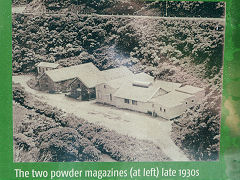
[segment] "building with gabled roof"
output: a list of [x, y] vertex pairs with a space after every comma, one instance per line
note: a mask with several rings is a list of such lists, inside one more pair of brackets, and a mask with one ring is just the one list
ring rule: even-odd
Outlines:
[[78, 81], [76, 80], [81, 81], [82, 85], [87, 89], [89, 90], [93, 88], [95, 88], [96, 84], [104, 82], [105, 80], [98, 68], [91, 63], [85, 63], [87, 64], [82, 64], [80, 65], [63, 68], [58, 69], [54, 70], [46, 71], [43, 75], [39, 77], [39, 85], [40, 89], [44, 91], [57, 92], [68, 92], [69, 90], [69, 86], [74, 83], [72, 82]]
[[[98, 78], [101, 78], [101, 75], [102, 76], [99, 69], [92, 63], [86, 63], [84, 64], [73, 66], [62, 68], [55, 70], [51, 71], [47, 71], [46, 74], [55, 82], [59, 82], [67, 80], [76, 78], [77, 77], [81, 78], [85, 80], [85, 83], [88, 83], [90, 86], [95, 85], [96, 82], [97, 84]], [[100, 74], [100, 77], [99, 76]]]
[[78, 99], [83, 100], [93, 99], [96, 98], [96, 92], [95, 87], [99, 84], [118, 78], [121, 78], [133, 75], [131, 71], [124, 67], [122, 67], [101, 71], [94, 65], [91, 63], [87, 63], [58, 69], [47, 71], [40, 76], [38, 80], [39, 84], [40, 90], [52, 92], [62, 92], [67, 93], [68, 96]]
[[145, 73], [141, 73], [135, 74], [131, 73], [130, 75], [115, 79], [108, 81], [104, 81], [106, 82], [97, 85], [96, 88], [97, 101], [101, 103], [105, 103], [113, 105], [115, 105], [115, 101], [112, 100], [113, 94], [123, 86], [124, 84], [129, 83], [135, 80], [135, 81], [139, 80], [140, 81], [153, 81], [154, 79], [152, 76], [148, 75]]
[[76, 99], [83, 100], [96, 99], [97, 102], [109, 104], [119, 108], [132, 110], [150, 114], [154, 116], [160, 116], [167, 119], [173, 119], [183, 114], [188, 109], [201, 102], [201, 101], [205, 95], [205, 89], [200, 88], [187, 85], [183, 87], [181, 83], [176, 83], [159, 80], [156, 80], [151, 76], [145, 73], [141, 73], [135, 74], [130, 71], [126, 67], [122, 67], [101, 71], [91, 63], [86, 63], [80, 65], [57, 69], [46, 71], [39, 77], [39, 86], [41, 90], [52, 92], [65, 92], [67, 95]]
[[150, 101], [153, 105], [152, 112], [157, 115], [163, 117], [167, 119], [172, 119], [181, 115], [189, 108], [193, 107], [196, 104], [195, 97], [196, 96], [188, 94], [179, 92], [175, 90], [174, 90], [162, 96], [157, 96], [151, 99]]
[[162, 97], [167, 96], [175, 90], [175, 89], [180, 87], [182, 85], [179, 83], [175, 83], [156, 80], [154, 82], [154, 80], [150, 82], [142, 81], [132, 81], [125, 83], [113, 94], [113, 98], [115, 102], [116, 107], [121, 108], [129, 109], [132, 110], [146, 113], [150, 113], [155, 116], [159, 116], [164, 117], [168, 119], [172, 119], [166, 116], [162, 115], [156, 111], [157, 103], [152, 100]]
[[183, 86], [179, 88], [178, 88], [175, 90], [183, 93], [186, 93], [192, 95], [196, 96], [195, 97], [195, 101], [197, 102], [201, 102], [203, 99], [201, 98], [205, 96], [205, 90], [202, 88], [192, 86], [188, 85], [184, 85], [186, 86]]
[[36, 67], [37, 67], [38, 76], [39, 75], [41, 75], [47, 71], [60, 68], [61, 66], [59, 64], [55, 63], [43, 62], [39, 62], [41, 63], [38, 63]]
[[106, 81], [110, 81], [116, 79], [122, 78], [123, 77], [127, 77], [133, 75], [133, 74], [127, 67], [121, 66], [121, 67], [110, 69], [102, 71], [102, 73]]
[[[160, 116], [167, 119], [172, 119], [177, 117], [183, 114], [186, 110], [186, 109], [190, 108], [199, 102], [199, 101], [205, 94], [192, 94], [180, 91], [185, 91], [190, 88], [188, 86], [186, 87], [179, 83], [168, 82], [160, 80], [154, 80], [154, 78], [149, 75], [145, 73], [140, 73], [138, 74], [132, 74], [131, 76], [120, 78], [105, 82], [96, 86], [97, 98], [97, 102], [113, 105], [119, 108], [132, 110], [151, 114], [154, 116]], [[198, 90], [203, 90], [204, 89], [199, 88]]]

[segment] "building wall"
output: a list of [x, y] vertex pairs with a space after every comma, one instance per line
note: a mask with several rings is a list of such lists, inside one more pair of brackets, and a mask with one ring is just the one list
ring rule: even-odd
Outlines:
[[183, 114], [187, 109], [187, 105], [183, 103], [173, 107], [167, 107], [156, 103], [144, 102], [137, 101], [137, 105], [132, 104], [132, 100], [129, 100], [129, 104], [124, 102], [124, 99], [122, 98], [114, 97], [114, 102], [115, 100], [116, 107], [124, 109], [128, 109], [140, 112], [147, 113], [148, 113], [154, 116], [158, 116], [162, 117], [166, 119], [172, 119], [177, 117]]
[[[81, 100], [85, 100], [94, 99], [96, 98], [96, 92], [95, 88], [87, 88], [79, 79], [75, 79], [75, 80], [71, 82], [71, 85], [69, 85], [70, 96], [77, 99]], [[81, 91], [78, 91], [78, 89], [81, 89]]]
[[41, 91], [58, 92], [68, 92], [68, 90], [70, 83], [74, 80], [72, 79], [68, 80], [59, 82], [53, 82], [49, 76], [45, 74], [43, 74], [38, 80], [39, 86]]
[[124, 109], [128, 109], [136, 111], [145, 113], [152, 112], [152, 110], [151, 103], [146, 102], [136, 101], [136, 104], [133, 104], [133, 100], [129, 99], [129, 103], [125, 103], [125, 99], [117, 97], [113, 97], [113, 99], [115, 103], [116, 107]]
[[38, 80], [40, 90], [43, 91], [55, 91], [54, 84], [54, 82], [45, 74], [43, 74]]
[[158, 117], [159, 116], [167, 119], [172, 119], [177, 117], [183, 114], [186, 110], [187, 109], [185, 104], [184, 103], [171, 107], [169, 107], [163, 106], [159, 104], [154, 104], [154, 111]]
[[[133, 104], [132, 100], [129, 100], [129, 103], [125, 103], [125, 100], [122, 98], [117, 97], [113, 97], [113, 101], [115, 102], [115, 106], [119, 108], [126, 109], [128, 109], [145, 113], [149, 113], [153, 115], [154, 116], [159, 116], [168, 119], [172, 119], [177, 117], [183, 114], [188, 108], [193, 107], [196, 103], [195, 97], [192, 97], [185, 100], [185, 101], [178, 105], [171, 107], [164, 106], [157, 103], [143, 102], [137, 101], [137, 105]], [[194, 100], [193, 102], [191, 101]]]
[[113, 95], [116, 91], [117, 90], [104, 83], [97, 85], [96, 88], [96, 98], [97, 102], [104, 103], [112, 105], [115, 105], [115, 101]]
[[186, 109], [189, 108], [193, 107], [197, 102], [195, 95], [194, 97], [192, 97], [185, 99], [185, 102], [184, 100], [183, 105]]
[[37, 67], [38, 76], [39, 75], [41, 75], [47, 71], [61, 68], [60, 64], [57, 68], [47, 67]]
[[71, 83], [73, 80], [74, 79], [70, 79], [68, 80], [57, 82], [54, 83], [54, 90], [57, 92], [61, 92], [65, 93], [69, 92], [69, 87]]

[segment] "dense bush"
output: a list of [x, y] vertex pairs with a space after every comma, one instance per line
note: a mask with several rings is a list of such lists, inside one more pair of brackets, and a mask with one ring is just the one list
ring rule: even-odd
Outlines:
[[[62, 16], [35, 16], [30, 18], [29, 16], [17, 14], [13, 18], [13, 72], [16, 73], [30, 72], [35, 71], [34, 63], [35, 64], [41, 61], [57, 62], [63, 66], [67, 66], [76, 65], [81, 63], [92, 62], [100, 69], [106, 69], [121, 65], [126, 65], [130, 68], [135, 69], [144, 69], [149, 66], [157, 68], [161, 67], [165, 61], [168, 65], [181, 65], [184, 70], [189, 69], [185, 67], [189, 65], [193, 67], [197, 65], [204, 65], [201, 74], [198, 78], [204, 77], [211, 78], [218, 74], [222, 68], [224, 32], [223, 21], [207, 20], [188, 20], [174, 19], [170, 20], [160, 19], [143, 19], [107, 17], [92, 17], [72, 15]], [[126, 64], [126, 60], [135, 58], [135, 62]], [[194, 71], [200, 71], [196, 67]], [[189, 62], [184, 60], [189, 58]]]
[[[109, 155], [113, 158], [119, 161], [165, 161], [170, 160], [167, 156], [162, 153], [160, 148], [157, 146], [147, 141], [140, 141], [141, 143], [136, 139], [128, 136], [124, 136], [114, 133], [116, 132], [107, 131], [103, 129], [97, 129], [95, 135], [91, 140], [101, 151]], [[82, 130], [79, 127], [78, 131], [84, 132], [86, 130]]]
[[28, 4], [34, 0], [12, 0], [12, 5], [24, 5]]
[[[27, 161], [23, 159], [23, 158], [26, 153], [32, 156], [28, 158], [30, 162], [31, 161], [55, 161], [59, 162], [66, 161], [98, 161], [101, 157], [101, 152], [95, 148], [91, 142], [87, 139], [81, 136], [77, 131], [72, 128], [67, 128], [63, 127], [52, 119], [45, 116], [29, 110], [26, 110], [25, 118], [17, 121], [21, 122], [16, 126], [14, 128], [15, 133], [14, 136], [14, 144], [15, 152], [18, 152], [18, 155], [16, 155], [15, 160], [20, 161]], [[14, 104], [15, 108], [13, 109], [19, 108], [17, 104]]]
[[[15, 141], [15, 151], [19, 151], [19, 149], [24, 148], [24, 151], [20, 151], [21, 153], [26, 154], [33, 149], [35, 153], [32, 161], [97, 161], [101, 159], [101, 153], [109, 155], [113, 159], [120, 161], [164, 161], [169, 159], [162, 151], [159, 147], [148, 141], [138, 140], [134, 138], [118, 134], [117, 132], [109, 130], [97, 125], [90, 123], [71, 114], [67, 114], [59, 109], [50, 106], [38, 100], [31, 94], [25, 92], [24, 88], [17, 84], [14, 84], [13, 93], [13, 100], [19, 103], [23, 101], [18, 99], [19, 96], [24, 97], [23, 103], [20, 104], [28, 109], [33, 109], [21, 120], [21, 124], [15, 129], [16, 134]], [[34, 144], [30, 145], [31, 140], [33, 139]], [[17, 157], [21, 159], [21, 154]]]
[[101, 152], [94, 147], [90, 141], [80, 135], [77, 131], [72, 128], [63, 127], [59, 127], [57, 128], [53, 128], [46, 132], [41, 133], [38, 139], [39, 145], [38, 143], [39, 151], [39, 161], [58, 161], [62, 162], [67, 161], [96, 161], [100, 159]]
[[218, 89], [214, 91], [213, 90], [214, 96], [210, 94], [205, 98], [201, 104], [197, 106], [192, 109], [190, 109], [181, 117], [177, 119], [173, 122], [172, 136], [174, 140], [183, 150], [189, 154], [192, 159], [199, 160], [217, 160], [219, 156], [220, 144], [220, 126], [221, 114], [220, 116], [221, 108], [221, 96]]
[[[223, 17], [225, 12], [225, 6], [224, 2], [205, 2], [197, 1], [199, 2], [177, 1], [153, 1], [127, 0], [129, 1], [121, 0], [95, 0], [91, 1], [87, 0], [44, 0], [36, 1], [36, 0], [29, 4], [34, 7], [38, 5], [36, 4], [42, 3], [47, 12], [64, 12], [67, 8], [67, 11], [71, 12], [86, 13], [111, 14], [126, 15], [152, 15], [156, 16], [185, 17], [212, 17], [214, 18]], [[25, 4], [30, 2], [33, 0], [21, 0], [21, 3]], [[13, 1], [13, 4], [20, 4], [16, 1]], [[34, 8], [32, 10], [34, 13]]]
[[13, 98], [14, 100], [22, 105], [26, 104], [25, 103], [25, 101], [27, 97], [25, 94], [25, 91], [23, 87], [22, 87], [18, 84], [14, 84], [12, 85], [13, 93]]

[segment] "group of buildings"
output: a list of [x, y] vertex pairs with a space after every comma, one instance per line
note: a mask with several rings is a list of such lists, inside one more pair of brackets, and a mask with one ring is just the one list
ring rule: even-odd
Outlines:
[[57, 64], [44, 62], [37, 64], [38, 75], [38, 82], [40, 90], [54, 93], [55, 92], [62, 92], [75, 99], [84, 100], [96, 99], [97, 102], [112, 105], [119, 108], [132, 110], [150, 114], [154, 116], [160, 116], [167, 119], [173, 119], [183, 114], [188, 109], [201, 102], [201, 100], [205, 95], [205, 90], [201, 88], [195, 87], [188, 85], [183, 86], [183, 84], [156, 80], [151, 76], [145, 73], [134, 74], [127, 67], [122, 67], [101, 71], [91, 63], [87, 63], [79, 65], [63, 68]]

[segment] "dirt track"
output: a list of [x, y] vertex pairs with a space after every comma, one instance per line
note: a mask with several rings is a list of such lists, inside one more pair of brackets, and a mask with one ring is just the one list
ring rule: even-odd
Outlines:
[[29, 75], [23, 75], [21, 76], [13, 76], [13, 82], [18, 83], [25, 87], [26, 91], [31, 93], [37, 96], [39, 100], [47, 103], [52, 106], [62, 109], [68, 113], [72, 113], [79, 117], [84, 119], [90, 122], [98, 124], [106, 127], [117, 132], [122, 134], [127, 135], [141, 139], [149, 140], [153, 142], [160, 147], [164, 153], [174, 161], [188, 161], [188, 159], [184, 153], [178, 148], [170, 138], [171, 132], [171, 121], [166, 120], [161, 118], [154, 118], [148, 115], [141, 113], [126, 110], [122, 110], [114, 107], [98, 104], [94, 101], [81, 102], [76, 100], [71, 99], [67, 97], [63, 94], [50, 94], [34, 90], [25, 83], [33, 77]]

